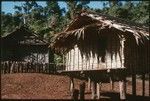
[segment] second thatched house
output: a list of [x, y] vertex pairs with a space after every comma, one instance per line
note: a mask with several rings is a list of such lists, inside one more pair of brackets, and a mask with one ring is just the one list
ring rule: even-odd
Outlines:
[[2, 37], [1, 40], [1, 60], [4, 61], [22, 61], [27, 62], [44, 63], [49, 63], [49, 55], [48, 42], [38, 36], [26, 26], [25, 25], [17, 28], [13, 31], [7, 35]]
[[150, 56], [149, 51], [150, 53], [149, 46], [149, 30], [147, 27], [135, 24], [120, 19], [105, 15], [88, 12], [81, 12], [68, 26], [65, 30], [60, 33], [56, 34], [55, 40], [53, 44], [53, 48], [57, 51], [62, 52], [65, 56], [65, 69], [66, 71], [87, 70], [103, 70], [112, 69], [125, 68], [139, 72], [149, 72], [150, 65], [149, 58]]

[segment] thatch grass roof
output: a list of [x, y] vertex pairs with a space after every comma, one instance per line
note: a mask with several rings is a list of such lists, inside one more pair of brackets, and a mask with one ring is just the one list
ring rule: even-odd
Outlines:
[[[122, 39], [124, 37], [126, 40], [127, 36], [133, 36], [137, 45], [141, 42], [142, 44], [144, 41], [145, 40], [149, 40], [149, 31], [148, 27], [143, 26], [135, 25], [132, 23], [127, 22], [123, 20], [118, 19], [113, 17], [100, 14], [96, 14], [92, 13], [82, 12], [79, 16], [70, 23], [66, 29], [60, 33], [56, 34], [54, 43], [53, 44], [55, 50], [59, 51], [66, 52], [71, 49], [77, 44], [81, 50], [81, 44], [82, 46], [82, 51], [84, 47], [85, 48], [90, 48], [88, 47], [91, 42], [93, 49], [95, 44], [96, 45], [99, 45], [98, 46], [103, 45], [105, 39], [110, 37], [117, 38], [118, 40], [118, 41]], [[95, 48], [97, 48], [97, 46], [96, 46]], [[122, 20], [122, 24], [121, 22]]]
[[9, 33], [8, 33], [4, 36], [1, 37], [1, 41], [9, 40], [13, 39], [18, 40], [14, 38], [18, 38], [18, 39], [23, 37], [24, 36], [35, 36], [33, 37], [41, 41], [43, 45], [48, 45], [48, 42], [44, 39], [43, 38], [38, 36], [34, 31], [30, 30], [28, 26], [24, 25], [20, 26], [19, 26], [14, 29], [14, 30]]
[[81, 12], [78, 17], [77, 17], [73, 20], [71, 22], [65, 30], [60, 33], [56, 34], [54, 38], [54, 43], [51, 45], [53, 49], [57, 52], [61, 52], [64, 54], [68, 52], [69, 50], [73, 49], [76, 44], [77, 46], [81, 52], [82, 56], [83, 54], [88, 58], [91, 56], [96, 56], [99, 60], [99, 57], [105, 57], [106, 53], [108, 53], [112, 55], [115, 55], [120, 52], [120, 49], [124, 48], [123, 54], [124, 54], [125, 61], [124, 66], [127, 67], [144, 67], [149, 69], [145, 71], [149, 71], [150, 65], [149, 58], [150, 56], [149, 51], [149, 28], [145, 26], [131, 22], [129, 22], [113, 17], [101, 14], [82, 12]]

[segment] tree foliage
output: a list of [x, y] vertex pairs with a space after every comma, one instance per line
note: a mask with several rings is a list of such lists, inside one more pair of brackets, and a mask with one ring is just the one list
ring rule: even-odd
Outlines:
[[100, 2], [103, 3], [103, 9], [97, 8], [98, 9], [93, 9], [89, 7], [88, 8], [89, 1], [83, 1], [85, 0], [78, 1], [74, 1], [68, 0], [70, 1], [63, 1], [65, 2], [67, 6], [67, 10], [63, 8], [62, 10], [60, 6], [58, 3], [58, 1], [45, 1], [47, 6], [43, 7], [40, 5], [38, 5], [36, 1], [26, 1], [20, 6], [14, 6], [15, 12], [14, 14], [5, 14], [5, 12], [2, 12], [1, 15], [2, 22], [1, 25], [2, 31], [1, 35], [4, 35], [11, 31], [18, 26], [20, 26], [24, 24], [24, 23], [28, 25], [31, 29], [31, 30], [35, 31], [38, 35], [45, 38], [50, 42], [52, 41], [51, 39], [54, 35], [54, 34], [63, 30], [67, 25], [70, 21], [72, 19], [74, 19], [76, 13], [83, 9], [88, 9], [97, 11], [96, 12], [108, 14], [112, 16], [113, 16], [127, 20], [132, 21], [143, 24], [148, 25], [149, 25], [149, 12], [150, 10], [149, 5], [149, 1], [104, 1]]

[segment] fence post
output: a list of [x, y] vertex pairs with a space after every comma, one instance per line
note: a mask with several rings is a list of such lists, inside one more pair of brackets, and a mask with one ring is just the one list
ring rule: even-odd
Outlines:
[[12, 64], [10, 68], [10, 73], [13, 73], [13, 69], [14, 69], [15, 62], [12, 62]]
[[[51, 49], [49, 47], [48, 52], [49, 61], [48, 61], [50, 65], [49, 66], [49, 73], [54, 72], [54, 54], [55, 52]], [[52, 64], [52, 65], [51, 66], [51, 64]]]
[[40, 70], [41, 68], [40, 63], [38, 63], [38, 66], [39, 72], [40, 74]]
[[21, 73], [23, 73], [23, 62], [20, 62], [21, 69]]
[[4, 62], [1, 62], [1, 74], [3, 74]]
[[5, 74], [6, 73], [7, 63], [8, 62], [5, 62], [4, 73]]
[[10, 73], [10, 68], [11, 64], [9, 60], [8, 67], [8, 71], [9, 69], [8, 73]]

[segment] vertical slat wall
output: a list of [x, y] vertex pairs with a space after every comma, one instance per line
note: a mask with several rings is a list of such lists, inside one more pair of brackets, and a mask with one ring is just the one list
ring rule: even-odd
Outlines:
[[[12, 73], [49, 73], [49, 69], [51, 66], [50, 67], [48, 63], [39, 63], [29, 62], [25, 62], [11, 61], [4, 61], [2, 62], [1, 63], [1, 74]], [[51, 64], [54, 65], [54, 64], [55, 63]]]
[[[121, 68], [125, 68], [123, 64], [124, 63], [124, 59], [123, 50], [124, 52], [123, 48], [124, 50], [123, 46], [116, 55], [111, 55], [111, 54], [107, 52], [106, 55], [105, 60], [106, 58], [105, 62], [98, 61], [100, 62], [98, 62], [97, 56], [93, 57], [91, 54], [91, 57], [88, 59], [86, 59], [85, 55], [81, 56], [81, 54], [80, 50], [76, 47], [75, 48], [69, 51], [66, 55], [66, 69], [67, 71], [82, 70], [90, 70], [105, 69], [112, 69]], [[109, 48], [115, 48], [113, 49], [117, 48], [114, 46]], [[124, 44], [122, 41], [122, 45]], [[101, 58], [99, 59], [101, 60]]]

